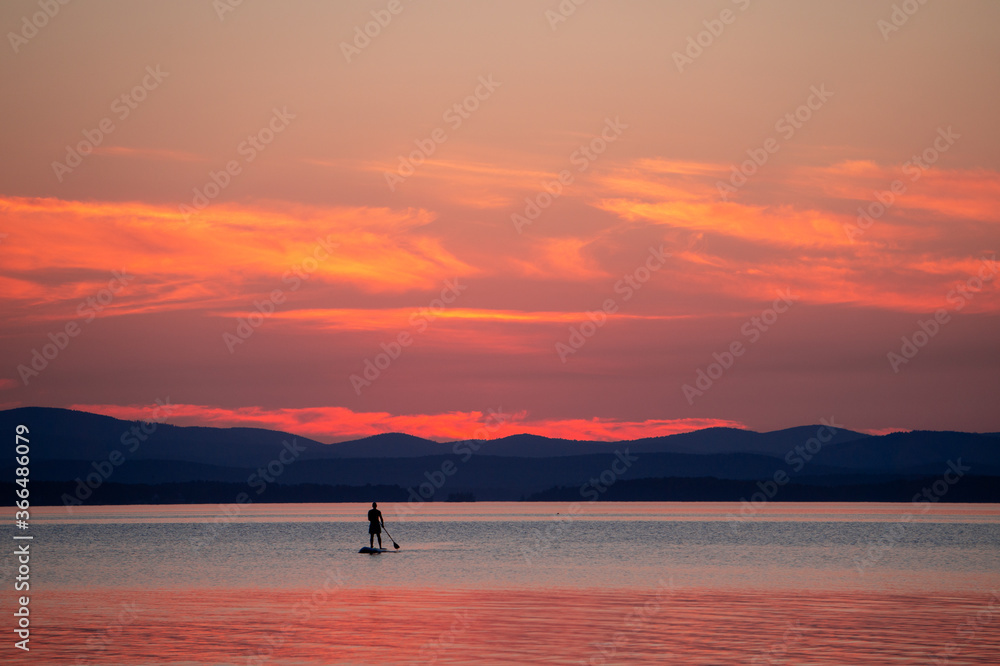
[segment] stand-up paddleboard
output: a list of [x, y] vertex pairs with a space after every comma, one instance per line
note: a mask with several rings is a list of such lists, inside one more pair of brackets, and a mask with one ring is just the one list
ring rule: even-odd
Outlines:
[[388, 552], [388, 549], [384, 548], [363, 547], [357, 552], [365, 554], [378, 554]]

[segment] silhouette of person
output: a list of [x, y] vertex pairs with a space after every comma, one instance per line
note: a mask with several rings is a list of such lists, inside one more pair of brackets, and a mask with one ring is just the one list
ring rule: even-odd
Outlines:
[[381, 527], [384, 527], [384, 521], [381, 513], [377, 508], [377, 502], [372, 502], [372, 509], [368, 511], [370, 543], [370, 547], [374, 547], [374, 541], [376, 536], [378, 540], [379, 548], [382, 549], [381, 532]]

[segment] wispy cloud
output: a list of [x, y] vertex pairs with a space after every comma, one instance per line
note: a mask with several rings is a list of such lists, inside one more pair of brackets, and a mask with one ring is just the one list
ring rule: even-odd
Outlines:
[[[9, 230], [0, 280], [5, 288], [3, 301], [33, 305], [33, 311], [24, 312], [26, 318], [67, 317], [80, 299], [99, 291], [113, 270], [125, 269], [138, 277], [133, 288], [116, 301], [113, 313], [212, 307], [227, 301], [243, 305], [261, 284], [289, 290], [306, 280], [349, 287], [363, 293], [390, 293], [435, 287], [443, 280], [478, 272], [446, 249], [440, 240], [421, 231], [434, 217], [425, 210], [354, 207], [321, 208], [272, 204], [211, 206], [186, 223], [174, 207], [128, 202], [85, 202], [50, 199], [3, 198], [0, 203], [6, 207], [4, 228]], [[45, 284], [55, 275], [67, 277], [56, 291]]]

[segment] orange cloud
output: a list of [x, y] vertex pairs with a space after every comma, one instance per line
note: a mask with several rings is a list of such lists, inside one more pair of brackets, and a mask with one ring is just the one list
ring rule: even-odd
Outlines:
[[[319, 208], [300, 206], [214, 204], [195, 215], [186, 224], [176, 207], [126, 202], [88, 202], [0, 197], [5, 231], [3, 281], [5, 299], [35, 304], [64, 304], [70, 307], [102, 288], [116, 269], [138, 276], [110, 311], [135, 312], [246, 301], [245, 289], [251, 293], [276, 288], [293, 290], [305, 280], [346, 284], [365, 292], [398, 292], [434, 286], [446, 278], [476, 274], [477, 270], [447, 251], [439, 240], [421, 232], [434, 216], [425, 210], [354, 207]], [[26, 312], [26, 317], [71, 315], [64, 308], [56, 312]]]
[[520, 274], [532, 278], [555, 278], [563, 280], [582, 281], [597, 279], [608, 279], [611, 275], [593, 260], [585, 256], [582, 250], [592, 242], [589, 238], [566, 237], [556, 238], [542, 238], [533, 239], [528, 252], [529, 256], [523, 259], [514, 255], [508, 259], [510, 266]]
[[[413, 325], [411, 317], [417, 320], [481, 323], [524, 324], [578, 323], [587, 319], [588, 313], [584, 311], [535, 311], [463, 308], [449, 308], [435, 312], [429, 309], [399, 308], [364, 309], [303, 309], [274, 312], [270, 318], [314, 323], [328, 329], [372, 331], [404, 329]], [[623, 319], [638, 320], [667, 320], [688, 318], [688, 315], [652, 315], [619, 312], [608, 315], [609, 320]], [[247, 317], [255, 313], [250, 311], [224, 313], [229, 318]]]
[[157, 405], [111, 405], [77, 404], [69, 408], [129, 420], [150, 420], [156, 418], [177, 425], [191, 425], [221, 427], [255, 427], [283, 431], [328, 442], [343, 441], [389, 432], [401, 432], [437, 441], [476, 439], [485, 427], [492, 439], [524, 433], [549, 437], [576, 440], [620, 441], [688, 432], [710, 427], [745, 428], [742, 423], [721, 419], [685, 419], [630, 421], [611, 419], [530, 419], [526, 411], [503, 415], [501, 425], [497, 427], [495, 413], [501, 412], [502, 408], [493, 411], [451, 412], [436, 414], [395, 415], [385, 412], [357, 412], [341, 407], [267, 409], [259, 407], [229, 408], [184, 404], [171, 405], [168, 412]]
[[645, 202], [627, 199], [604, 199], [597, 206], [630, 221], [643, 219], [699, 231], [708, 231], [750, 240], [781, 245], [847, 245], [851, 243], [843, 231], [843, 220], [816, 210], [798, 210], [790, 206], [760, 207], [727, 202], [687, 202], [681, 201]]
[[912, 432], [910, 429], [902, 428], [870, 428], [868, 429], [860, 429], [857, 431], [874, 436], [881, 436], [896, 433]]
[[[519, 236], [504, 228], [488, 249], [431, 226], [438, 213], [424, 209], [306, 206], [298, 204], [212, 204], [185, 222], [174, 205], [1, 197], [4, 263], [0, 271], [1, 302], [25, 322], [71, 317], [78, 303], [103, 288], [114, 270], [124, 269], [138, 278], [106, 309], [109, 315], [198, 309], [228, 316], [243, 316], [250, 300], [309, 281], [382, 296], [438, 288], [448, 278], [516, 276], [527, 281], [561, 281], [566, 290], [608, 291], [623, 267], [621, 248], [634, 238], [654, 244], [685, 235], [695, 243], [668, 243], [675, 255], [647, 289], [669, 294], [765, 301], [789, 286], [807, 303], [844, 304], [925, 313], [943, 306], [949, 290], [978, 272], [983, 253], [997, 248], [961, 246], [961, 238], [995, 239], [1000, 175], [982, 170], [929, 169], [901, 195], [887, 213], [854, 239], [844, 230], [857, 223], [857, 209], [901, 174], [900, 168], [850, 160], [826, 166], [762, 170], [752, 185], [781, 194], [777, 206], [753, 204], [749, 186], [730, 201], [720, 201], [714, 184], [727, 176], [729, 165], [647, 159], [586, 174], [587, 186], [568, 188], [563, 197], [587, 201], [594, 210], [610, 214], [578, 231], [564, 223], [565, 210], [547, 210], [550, 222]], [[444, 208], [456, 204], [453, 192], [491, 191], [493, 196], [515, 198], [537, 190], [543, 171], [476, 162], [432, 160], [423, 166], [443, 187], [436, 195]], [[316, 309], [316, 303], [289, 303], [275, 318], [368, 330], [407, 318], [415, 309], [398, 308], [399, 301], [381, 300], [392, 305], [385, 311], [348, 308]], [[451, 322], [563, 321], [580, 315], [560, 312], [540, 294], [535, 311], [490, 310], [488, 303], [443, 314]], [[1000, 310], [1000, 292], [991, 281], [965, 312], [990, 312]], [[691, 300], [660, 298], [661, 315], [684, 315], [670, 304]], [[357, 319], [339, 325], [330, 316]]]
[[[997, 208], [1000, 198], [1000, 173], [983, 169], [952, 170], [932, 167], [922, 171], [911, 165], [882, 165], [869, 161], [845, 161], [826, 166], [801, 166], [771, 173], [764, 171], [750, 178], [753, 184], [775, 195], [768, 198], [785, 202], [779, 206], [750, 204], [742, 190], [731, 196], [731, 203], [721, 202], [716, 184], [729, 181], [730, 165], [698, 165], [646, 159], [612, 173], [599, 180], [606, 198], [597, 205], [624, 217], [640, 218], [780, 244], [806, 245], [850, 242], [841, 225], [856, 222], [859, 207], [867, 208], [879, 194], [891, 199], [884, 220], [894, 220], [894, 234], [906, 233], [911, 238], [927, 237], [926, 216], [932, 215], [932, 238], [955, 235], [954, 218], [1000, 224]], [[886, 196], [895, 181], [903, 191]]]
[[662, 420], [650, 419], [642, 421], [625, 421], [610, 419], [591, 418], [593, 419], [571, 419], [526, 423], [524, 428], [516, 427], [512, 430], [519, 430], [542, 436], [567, 439], [606, 441], [618, 441], [671, 435], [714, 427], [745, 428], [743, 423], [723, 419], [695, 418]]
[[[927, 169], [914, 181], [898, 167], [885, 167], [869, 161], [842, 162], [825, 167], [804, 167], [759, 174], [753, 184], [780, 196], [781, 205], [757, 205], [741, 190], [732, 201], [721, 201], [715, 183], [728, 178], [729, 166], [646, 159], [618, 169], [600, 179], [594, 206], [620, 217], [622, 229], [641, 224], [701, 233], [704, 241], [684, 251], [674, 252], [674, 265], [668, 268], [668, 277], [690, 289], [742, 298], [767, 299], [778, 289], [790, 287], [806, 302], [847, 304], [915, 312], [929, 312], [946, 305], [946, 297], [956, 285], [976, 276], [994, 247], [958, 247], [958, 238], [994, 237], [1000, 201], [1000, 174], [991, 171]], [[891, 206], [858, 233], [858, 208], [876, 202], [875, 193], [887, 191], [895, 178], [905, 181], [905, 192], [895, 195]], [[1000, 292], [992, 279], [965, 311], [987, 312], [1000, 310]], [[740, 242], [724, 253], [719, 248], [719, 238]]]
[[[1000, 173], [983, 169], [946, 169], [933, 167], [923, 170], [911, 165], [882, 165], [869, 161], [846, 161], [824, 167], [800, 167], [785, 176], [785, 182], [798, 191], [809, 194], [818, 193], [824, 196], [851, 201], [865, 207], [876, 200], [876, 194], [890, 191], [894, 181], [899, 181], [904, 191], [893, 195], [890, 210], [894, 213], [922, 211], [943, 216], [936, 230], [954, 232], [946, 222], [955, 218], [998, 223], [997, 204], [1000, 200]], [[856, 206], [851, 215], [856, 214]]]

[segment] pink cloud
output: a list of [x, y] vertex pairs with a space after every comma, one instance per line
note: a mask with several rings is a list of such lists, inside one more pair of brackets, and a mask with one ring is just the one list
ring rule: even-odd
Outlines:
[[531, 419], [525, 411], [502, 415], [499, 427], [495, 414], [503, 410], [396, 415], [385, 412], [357, 412], [341, 407], [268, 409], [257, 407], [227, 408], [203, 405], [177, 404], [165, 409], [157, 405], [124, 405], [76, 404], [70, 408], [130, 420], [163, 420], [176, 425], [227, 427], [254, 427], [284, 431], [325, 441], [341, 441], [390, 432], [401, 432], [438, 441], [482, 438], [484, 429], [489, 439], [524, 433], [574, 440], [616, 441], [668, 435], [714, 427], [745, 428], [743, 424], [735, 421], [709, 418], [661, 419], [634, 421], [611, 419]]

